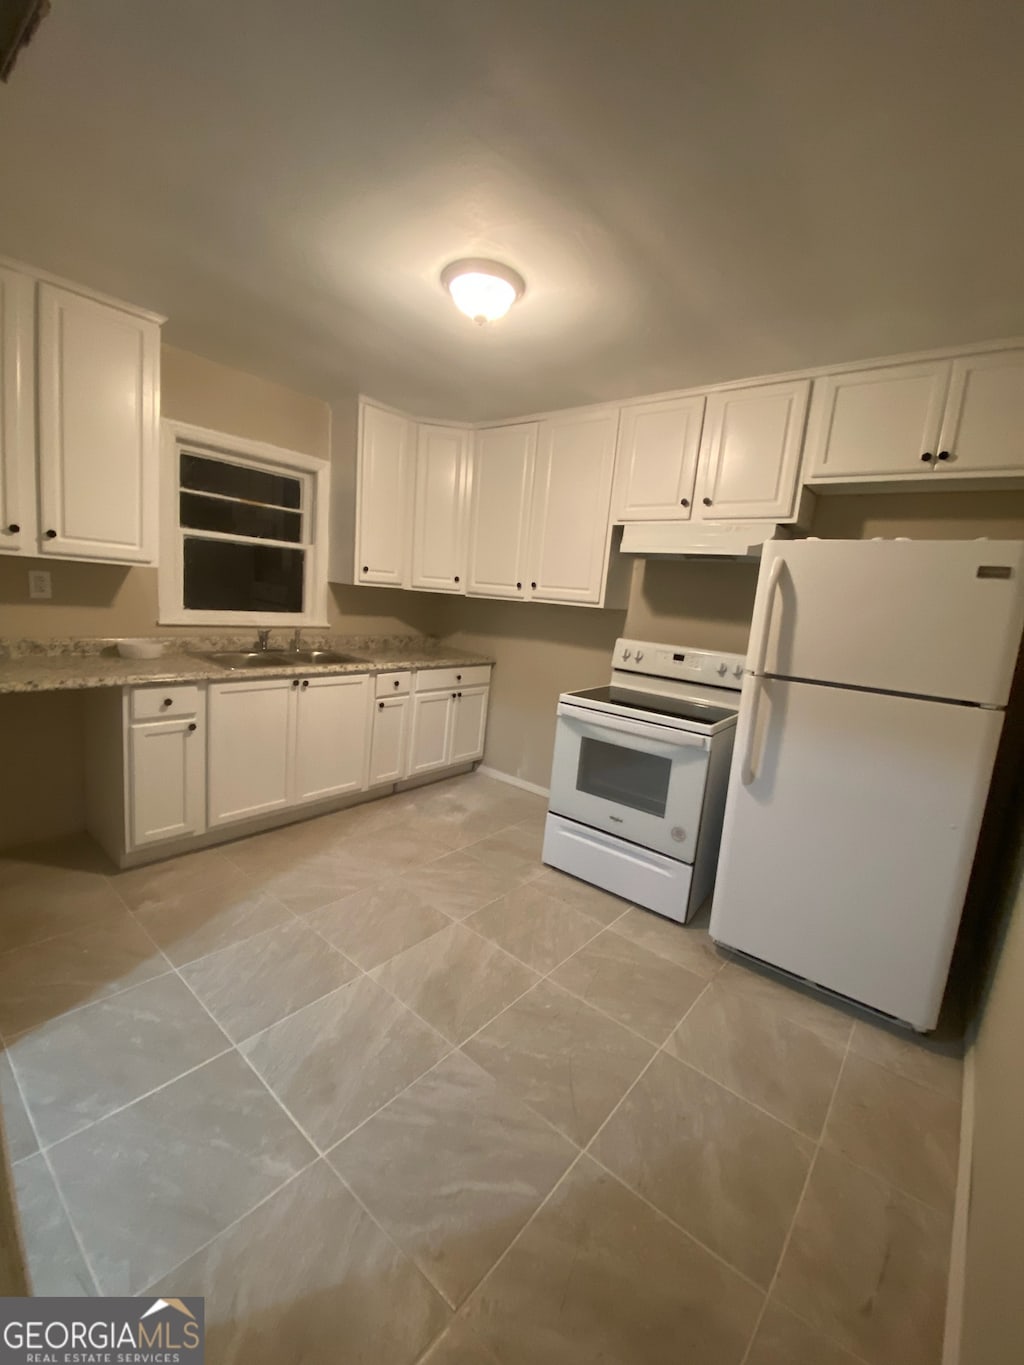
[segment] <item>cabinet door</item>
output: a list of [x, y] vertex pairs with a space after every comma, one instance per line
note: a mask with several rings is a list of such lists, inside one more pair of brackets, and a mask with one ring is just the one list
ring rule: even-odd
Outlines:
[[708, 398], [699, 463], [697, 511], [701, 519], [735, 521], [751, 519], [784, 520], [794, 516], [810, 382], [804, 380], [711, 394]]
[[936, 472], [944, 477], [985, 473], [1024, 474], [1024, 350], [1018, 349], [962, 358], [953, 361], [949, 393], [937, 451]]
[[873, 479], [882, 476], [931, 475], [950, 374], [949, 362], [941, 361], [873, 368], [816, 379], [808, 426], [807, 473], [809, 482], [832, 479]]
[[290, 805], [293, 691], [298, 690], [291, 679], [256, 679], [236, 682], [211, 684], [208, 691], [208, 821], [211, 828], [283, 808]]
[[59, 556], [111, 562], [154, 562], [156, 551], [157, 439], [159, 408], [159, 328], [153, 321], [43, 283], [38, 288], [38, 449], [40, 492], [40, 552]]
[[415, 588], [464, 593], [466, 580], [467, 508], [470, 468], [470, 433], [463, 429], [420, 424], [418, 428], [416, 466], [411, 584]]
[[407, 742], [409, 710], [409, 696], [394, 696], [376, 700], [373, 710], [372, 739], [369, 779], [370, 786], [400, 781], [406, 774]]
[[449, 751], [449, 763], [454, 764], [480, 759], [483, 755], [489, 691], [488, 686], [475, 686], [457, 693], [453, 704]]
[[137, 848], [160, 841], [197, 834], [203, 830], [204, 738], [199, 718], [179, 717], [171, 720], [131, 724], [128, 728], [129, 746], [128, 784], [129, 788], [129, 848]]
[[611, 487], [619, 412], [604, 412], [548, 420], [540, 425], [531, 515], [530, 551], [528, 560], [530, 597], [540, 601], [598, 603], [601, 599], [609, 545]]
[[366, 789], [369, 753], [371, 678], [365, 674], [303, 679], [296, 693], [296, 719], [292, 794], [294, 802], [306, 802]]
[[0, 553], [36, 552], [34, 411], [35, 407], [32, 360], [32, 321], [33, 283], [28, 277], [0, 266]]
[[365, 404], [361, 410], [358, 470], [358, 500], [355, 577], [358, 583], [406, 586], [408, 581], [407, 541], [408, 537], [413, 425], [408, 419]]
[[619, 431], [616, 464], [617, 493], [616, 516], [623, 521], [664, 520], [687, 520], [690, 516], [705, 403], [704, 396], [692, 398], [628, 405], [622, 409]]
[[413, 777], [445, 766], [449, 763], [450, 731], [454, 706], [454, 693], [446, 692], [415, 693], [412, 698], [411, 736], [409, 753], [408, 776]]
[[468, 593], [494, 597], [521, 598], [525, 596], [524, 579], [531, 494], [534, 477], [537, 441], [537, 423], [526, 423], [482, 430], [475, 433], [474, 446], [468, 579]]

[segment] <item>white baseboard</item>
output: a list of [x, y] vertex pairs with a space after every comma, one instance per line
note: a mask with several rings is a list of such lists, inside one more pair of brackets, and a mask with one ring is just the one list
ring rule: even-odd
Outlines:
[[481, 774], [538, 795], [549, 797], [549, 788], [541, 786], [482, 764], [475, 770]]
[[973, 1048], [968, 1046], [964, 1061], [959, 1158], [952, 1233], [942, 1360], [942, 1365], [961, 1365], [962, 1339], [969, 1215], [970, 1209], [972, 1156], [975, 1120], [975, 1072]]

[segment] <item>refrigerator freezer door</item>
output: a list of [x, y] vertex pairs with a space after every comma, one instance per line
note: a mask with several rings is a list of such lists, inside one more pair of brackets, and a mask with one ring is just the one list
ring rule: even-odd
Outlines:
[[758, 583], [748, 666], [772, 675], [1000, 706], [1006, 704], [1024, 620], [1024, 543], [1013, 541], [806, 541], [766, 544]]
[[710, 928], [716, 940], [925, 1030], [936, 1024], [1002, 723], [1002, 713], [929, 701], [748, 676], [743, 694]]

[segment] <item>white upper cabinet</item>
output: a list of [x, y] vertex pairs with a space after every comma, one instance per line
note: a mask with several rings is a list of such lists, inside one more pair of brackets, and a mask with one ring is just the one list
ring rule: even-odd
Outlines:
[[468, 587], [469, 593], [493, 597], [523, 598], [525, 580], [529, 522], [536, 456], [538, 428], [535, 422], [478, 430], [475, 437], [471, 502]]
[[708, 397], [700, 450], [696, 510], [701, 520], [740, 521], [750, 519], [789, 520], [796, 514], [801, 457], [810, 386], [808, 379], [712, 393]]
[[412, 588], [460, 593], [466, 591], [466, 570], [469, 496], [471, 469], [471, 432], [467, 429], [421, 423], [418, 428], [417, 440], [411, 582]]
[[33, 285], [28, 277], [5, 267], [0, 267], [0, 552], [36, 552], [34, 429], [34, 401], [32, 339]]
[[693, 397], [626, 405], [621, 411], [616, 462], [616, 493], [614, 501], [616, 519], [627, 521], [662, 520], [688, 520], [691, 513], [705, 403], [704, 395]]
[[859, 370], [815, 380], [809, 423], [807, 446], [807, 475], [811, 482], [833, 479], [872, 479], [930, 473], [938, 448], [940, 426], [950, 378], [950, 362], [942, 360]]
[[361, 408], [358, 468], [358, 499], [355, 577], [359, 583], [408, 586], [408, 548], [415, 424], [403, 416], [364, 403]]
[[157, 317], [0, 264], [0, 553], [18, 552], [114, 563], [154, 563], [157, 555], [160, 321]]
[[370, 729], [370, 703], [373, 679], [366, 675], [340, 675], [300, 680], [299, 688], [292, 688], [295, 699], [295, 725], [292, 791], [293, 802], [305, 802], [365, 790], [368, 780]]
[[38, 443], [40, 490], [40, 552], [66, 557], [145, 563], [155, 559], [158, 422], [159, 327], [151, 321], [61, 288], [40, 283], [38, 297]]
[[529, 596], [534, 600], [599, 604], [602, 598], [609, 550], [610, 502], [619, 411], [605, 411], [548, 419], [540, 425], [531, 511], [528, 560]]
[[953, 361], [948, 397], [936, 451], [936, 473], [944, 478], [980, 474], [1024, 474], [1024, 348], [967, 357]]

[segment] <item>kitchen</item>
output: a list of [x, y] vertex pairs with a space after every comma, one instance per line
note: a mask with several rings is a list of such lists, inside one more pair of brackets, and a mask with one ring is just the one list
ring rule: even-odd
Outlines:
[[[320, 1204], [360, 1247], [317, 1268], [297, 1250], [285, 1295], [326, 1294], [318, 1331], [349, 1335], [354, 1358], [515, 1361], [542, 1358], [511, 1315], [533, 1314], [557, 1340], [567, 1329], [610, 1359], [667, 1359], [664, 1338], [643, 1336], [646, 1311], [706, 1360], [938, 1360], [946, 1296], [973, 1332], [990, 1278], [979, 1268], [998, 1226], [995, 1176], [977, 1155], [997, 1140], [998, 1105], [980, 1089], [993, 1047], [967, 1031], [977, 1114], [972, 1208], [956, 1160], [962, 1087], [956, 1028], [922, 1044], [862, 1013], [743, 965], [715, 947], [700, 916], [682, 925], [556, 870], [542, 857], [559, 695], [607, 687], [617, 640], [746, 659], [760, 557], [688, 558], [677, 537], [740, 521], [831, 541], [1024, 539], [1023, 455], [996, 438], [1020, 400], [1020, 325], [995, 312], [924, 337], [881, 329], [874, 345], [850, 339], [681, 365], [638, 383], [624, 363], [598, 390], [565, 381], [557, 398], [528, 375], [511, 330], [545, 292], [523, 257], [526, 291], [504, 322], [473, 329], [430, 276], [429, 332], [464, 350], [477, 386], [391, 379], [368, 363], [347, 393], [292, 360], [277, 367], [197, 324], [200, 309], [165, 305], [156, 281], [132, 293], [101, 249], [78, 275], [54, 226], [29, 250], [29, 208], [0, 241], [5, 268], [37, 290], [22, 337], [39, 370], [26, 514], [2, 519], [30, 540], [0, 558], [0, 636], [8, 649], [0, 721], [8, 780], [0, 796], [5, 847], [73, 839], [64, 891], [32, 857], [8, 855], [8, 1054], [31, 1120], [14, 1167], [46, 1292], [203, 1294], [222, 1352], [253, 1348], [254, 1300], [268, 1292], [268, 1266], [243, 1255], [246, 1240], [290, 1238]], [[155, 551], [97, 563], [47, 511], [87, 519], [93, 504], [53, 499], [44, 296], [114, 304], [153, 329], [161, 422]], [[299, 497], [314, 609], [273, 629], [260, 680], [204, 657], [247, 649], [270, 621], [236, 603], [222, 625], [185, 603], [184, 543], [224, 534], [172, 514], [227, 495], [171, 479], [186, 459], [269, 470], [280, 482], [329, 479], [329, 496]], [[187, 1092], [207, 1073], [266, 1118], [264, 1154], [233, 1132], [239, 1172], [199, 1215], [186, 1181], [166, 1210], [146, 1174], [112, 1162], [105, 1140], [164, 1154], [171, 1170], [202, 1167], [201, 1133], [218, 1120], [197, 1091], [193, 1145], [162, 1146], [160, 1096]], [[77, 44], [91, 44], [86, 21], [55, 10], [22, 55], [3, 97], [31, 101]], [[360, 692], [339, 746], [298, 739], [327, 678]], [[554, 1282], [588, 1237], [597, 1257], [564, 1321], [526, 1269], [531, 1247]], [[125, 756], [167, 722], [169, 696], [179, 766], [158, 767], [146, 808]], [[347, 1310], [336, 1288], [371, 1265], [376, 1294], [410, 1297], [407, 1319]], [[737, 494], [728, 438], [747, 401], [763, 483]], [[905, 1281], [865, 1326], [854, 1307], [889, 1244]], [[130, 1000], [160, 1019], [148, 1047], [131, 1045], [118, 1080], [84, 1061], [88, 1049], [113, 1059], [143, 1023]], [[74, 906], [96, 903], [96, 927], [70, 969], [38, 945], [72, 945]], [[882, 1241], [847, 1259], [864, 1232], [835, 1213], [852, 1203], [892, 1220]], [[1011, 938], [980, 1023], [1012, 1017]], [[89, 412], [89, 377], [84, 348], [65, 354], [64, 392]], [[300, 647], [359, 656], [359, 663], [324, 666], [287, 660], [297, 625]], [[164, 640], [164, 659], [118, 662], [113, 640]], [[718, 1185], [684, 1118], [702, 1114], [723, 1170]], [[373, 766], [374, 712], [393, 719], [391, 762]], [[638, 1291], [605, 1312], [597, 1286], [607, 1269]], [[366, 1048], [364, 1094], [330, 1058]], [[417, 1175], [403, 1139], [412, 1123], [431, 1132]], [[455, 745], [456, 718], [478, 690], [475, 737]], [[656, 1245], [663, 1268], [640, 1295], [635, 1267]], [[452, 1185], [447, 1216], [424, 1198], [423, 1179]], [[855, 424], [829, 441], [822, 415], [827, 400]], [[203, 740], [208, 769], [187, 781], [188, 738]], [[500, 1155], [494, 1166], [457, 1137], [468, 1125]], [[113, 1221], [97, 1218], [95, 1188], [116, 1207], [119, 1180], [129, 1192]], [[903, 465], [857, 467], [861, 451], [883, 446]], [[131, 1208], [149, 1207], [162, 1231], [142, 1237]], [[30, 596], [29, 574], [49, 574], [50, 600]], [[63, 471], [86, 447], [67, 426]], [[141, 60], [153, 39], [142, 22], [129, 26]], [[14, 890], [46, 886], [43, 908]], [[260, 701], [228, 714], [241, 688]], [[369, 1039], [393, 1039], [378, 1066]], [[284, 525], [292, 493], [270, 502]], [[307, 535], [330, 503], [325, 536]], [[62, 927], [39, 938], [40, 914]]]

